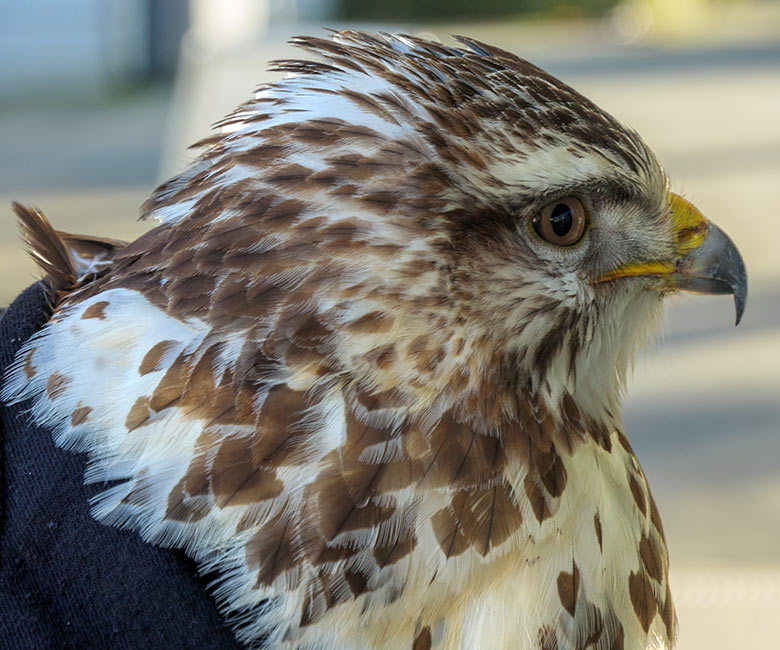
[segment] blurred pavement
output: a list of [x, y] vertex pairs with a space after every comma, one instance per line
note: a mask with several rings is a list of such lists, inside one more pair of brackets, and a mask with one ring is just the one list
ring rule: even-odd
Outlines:
[[[516, 52], [557, 75], [642, 134], [669, 171], [675, 191], [682, 192], [736, 241], [749, 267], [750, 295], [744, 322], [735, 330], [731, 298], [682, 296], [671, 305], [667, 337], [639, 359], [625, 413], [626, 427], [656, 495], [667, 531], [673, 566], [673, 584], [682, 625], [679, 650], [716, 650], [778, 647], [775, 619], [780, 612], [780, 254], [780, 219], [776, 217], [780, 178], [780, 24], [757, 40], [730, 38], [727, 43], [700, 42], [674, 47], [620, 47], [607, 41], [597, 26], [565, 30], [555, 25], [517, 26], [510, 24], [430, 28], [435, 33], [465, 32]], [[220, 57], [194, 58], [181, 70], [174, 96], [174, 112], [166, 119], [169, 93], [154, 89], [113, 104], [76, 108], [44, 106], [32, 111], [0, 114], [0, 206], [14, 199], [40, 206], [58, 228], [130, 239], [147, 228], [135, 222], [138, 208], [154, 186], [161, 159], [168, 171], [183, 163], [182, 146], [206, 134], [206, 126], [249, 95], [264, 75], [266, 59], [288, 55], [281, 37], [265, 46]], [[21, 251], [11, 217], [0, 219], [0, 302], [6, 302], [33, 279], [34, 270]], [[298, 25], [284, 34], [316, 33], [316, 28]]]

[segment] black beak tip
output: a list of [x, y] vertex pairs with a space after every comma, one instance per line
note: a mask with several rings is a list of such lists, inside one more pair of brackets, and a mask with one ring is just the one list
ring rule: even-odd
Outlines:
[[746, 296], [735, 293], [734, 297], [736, 316], [735, 326], [739, 325], [742, 319], [746, 306]]
[[732, 243], [729, 253], [731, 274], [727, 274], [727, 280], [729, 283], [734, 297], [736, 316], [735, 326], [738, 326], [742, 319], [747, 305], [748, 287], [747, 271], [743, 260], [737, 249]]

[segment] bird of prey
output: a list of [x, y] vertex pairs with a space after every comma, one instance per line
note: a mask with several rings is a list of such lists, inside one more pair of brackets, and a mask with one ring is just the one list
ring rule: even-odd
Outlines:
[[298, 37], [292, 42], [317, 58], [276, 62], [287, 77], [264, 87], [223, 121], [190, 167], [154, 191], [142, 214], [157, 225], [129, 244], [56, 233], [39, 211], [16, 206], [30, 249], [45, 270], [56, 304], [50, 322], [22, 348], [4, 386], [4, 400], [30, 399], [32, 418], [51, 429], [58, 446], [89, 455], [86, 482], [110, 482], [92, 505], [98, 521], [135, 531], [150, 543], [181, 549], [219, 579], [212, 591], [240, 641], [262, 647], [292, 649], [634, 650], [673, 647], [677, 625], [668, 579], [668, 555], [661, 519], [621, 421], [621, 399], [635, 350], [656, 330], [665, 296], [680, 291], [734, 294], [739, 322], [748, 292], [745, 268], [734, 244], [687, 200], [670, 192], [667, 175], [639, 136], [560, 81], [512, 53], [463, 37], [455, 47], [409, 36], [342, 31], [328, 38]]

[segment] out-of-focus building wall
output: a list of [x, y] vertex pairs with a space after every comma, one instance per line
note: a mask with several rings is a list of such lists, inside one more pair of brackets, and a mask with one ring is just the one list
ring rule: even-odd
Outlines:
[[69, 98], [104, 94], [120, 86], [162, 74], [172, 74], [178, 54], [179, 41], [187, 25], [187, 0], [167, 0], [161, 3], [150, 0], [0, 0], [0, 102], [4, 104], [19, 104], [43, 96]]

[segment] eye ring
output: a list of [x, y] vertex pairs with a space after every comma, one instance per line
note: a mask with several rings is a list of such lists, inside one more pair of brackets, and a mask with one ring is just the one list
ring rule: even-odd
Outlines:
[[584, 235], [588, 225], [587, 213], [581, 201], [575, 197], [567, 197], [553, 201], [543, 208], [532, 220], [532, 226], [537, 235], [549, 243], [561, 247], [570, 247], [580, 242]]

